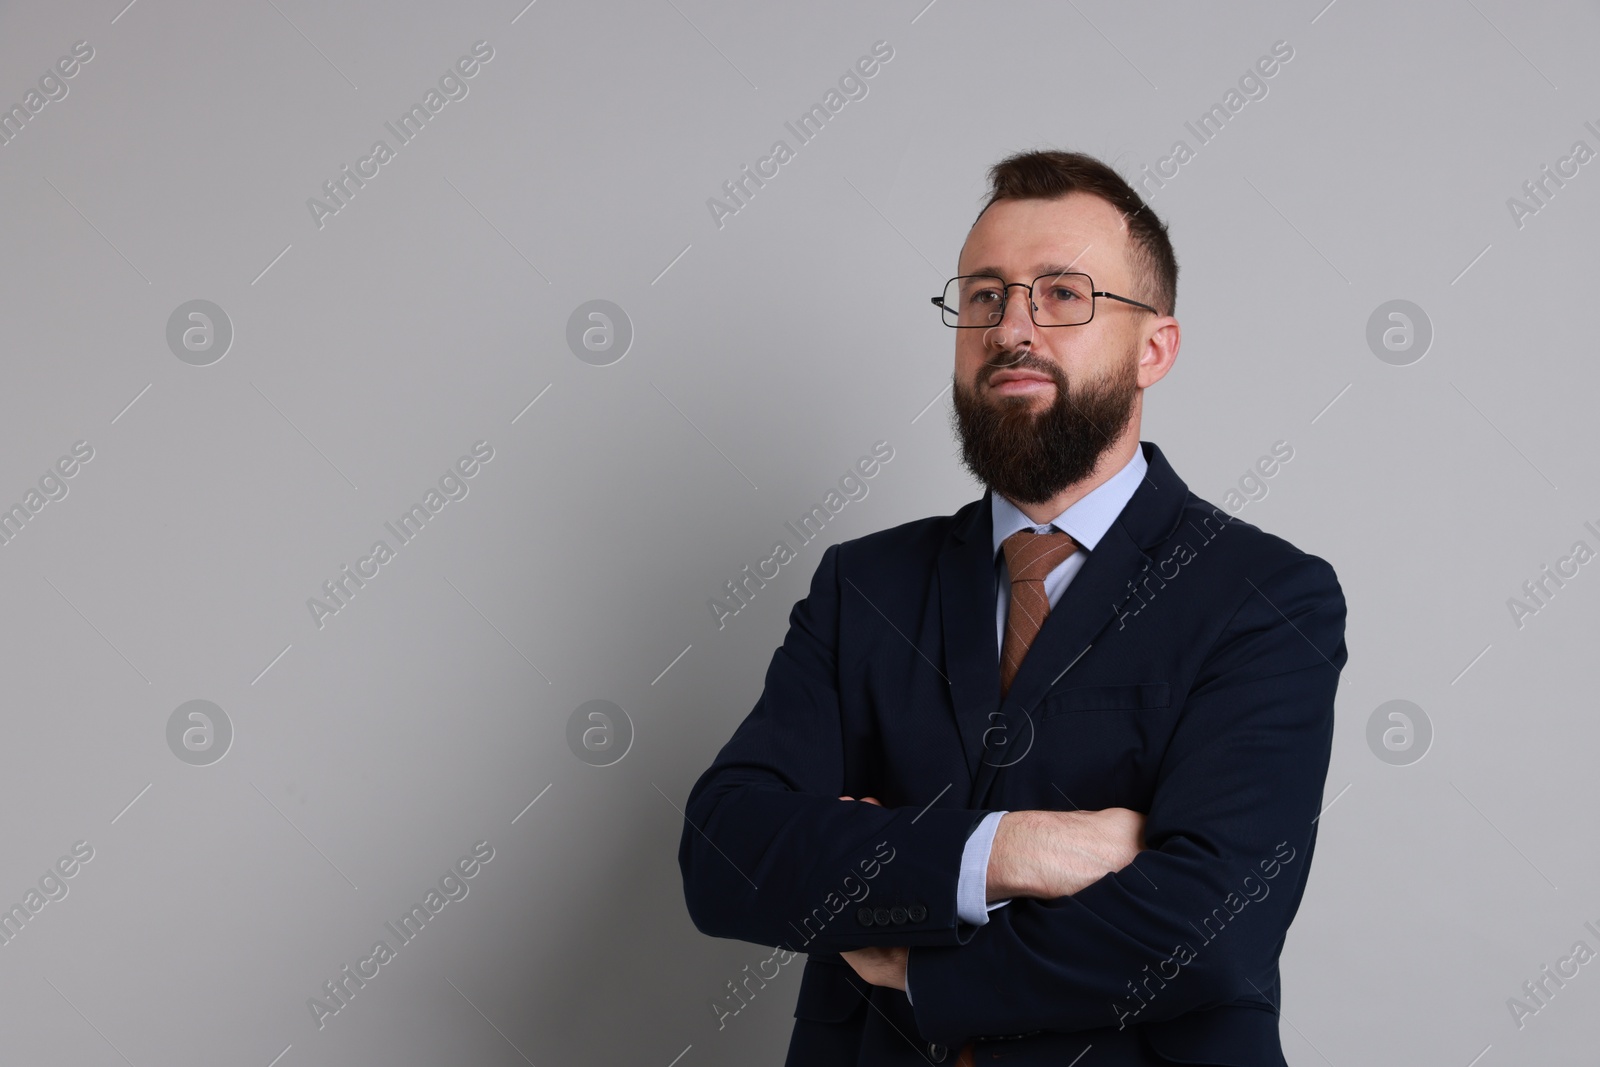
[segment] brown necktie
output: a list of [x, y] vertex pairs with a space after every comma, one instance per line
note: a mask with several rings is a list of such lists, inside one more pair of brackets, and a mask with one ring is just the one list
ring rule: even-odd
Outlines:
[[1000, 671], [1002, 697], [1007, 693], [1031, 645], [1037, 636], [1050, 610], [1043, 579], [1056, 567], [1078, 550], [1079, 546], [1068, 534], [1055, 530], [1042, 534], [1024, 528], [1008, 537], [1001, 543], [1010, 575], [1011, 589], [1006, 630], [1001, 650]]
[[[1000, 672], [1002, 697], [1007, 693], [1031, 645], [1037, 636], [1051, 608], [1043, 580], [1053, 569], [1080, 548], [1068, 534], [1054, 530], [1042, 535], [1030, 529], [1023, 529], [1007, 537], [1001, 544], [1010, 576], [1011, 590], [1006, 629], [1001, 651]], [[958, 1052], [954, 1067], [975, 1067], [973, 1042], [968, 1042]]]

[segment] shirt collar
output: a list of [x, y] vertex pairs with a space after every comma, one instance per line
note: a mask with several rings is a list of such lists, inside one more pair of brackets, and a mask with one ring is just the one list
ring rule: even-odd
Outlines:
[[[1048, 524], [1066, 533], [1085, 550], [1092, 550], [1121, 512], [1145, 477], [1148, 467], [1142, 448], [1137, 447], [1133, 456], [1116, 474], [1069, 507]], [[1003, 540], [1020, 529], [1041, 529], [1009, 500], [996, 492], [991, 494], [994, 551], [998, 557]]]

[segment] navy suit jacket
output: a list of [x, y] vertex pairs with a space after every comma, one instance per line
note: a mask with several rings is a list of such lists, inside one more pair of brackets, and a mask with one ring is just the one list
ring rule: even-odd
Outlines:
[[[1051, 611], [1003, 701], [994, 620], [996, 589], [989, 495], [952, 515], [917, 521], [828, 547], [770, 665], [760, 699], [689, 793], [679, 855], [689, 915], [703, 933], [807, 953], [787, 1064], [882, 1065], [953, 1061], [956, 1047], [977, 1039], [979, 1063], [1063, 1064], [1092, 1044], [1080, 1066], [1182, 1062], [1255, 1067], [1284, 1064], [1278, 1034], [1278, 956], [1307, 882], [1330, 751], [1336, 683], [1345, 660], [1343, 594], [1330, 565], [1192, 495], [1156, 446], [1143, 442], [1148, 475]], [[968, 833], [992, 810], [1114, 808], [1146, 813], [1146, 847], [1131, 865], [1066, 898], [1013, 900], [976, 927], [956, 916], [958, 864]], [[864, 984], [837, 953], [869, 945], [909, 946], [910, 993]], [[884, 807], [838, 801], [839, 795], [879, 797]]]

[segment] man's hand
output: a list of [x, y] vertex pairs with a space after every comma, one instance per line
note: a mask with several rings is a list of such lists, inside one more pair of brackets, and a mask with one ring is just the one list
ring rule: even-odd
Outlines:
[[882, 946], [843, 951], [840, 955], [862, 979], [872, 985], [905, 990], [909, 948], [904, 946]]
[[1094, 811], [1061, 811], [1039, 810], [1012, 811], [1002, 816], [993, 842], [986, 882], [986, 895], [989, 902], [1019, 897], [1050, 899], [1071, 895], [1131, 863], [1143, 846], [1144, 814], [1123, 807]]
[[[1143, 847], [1144, 814], [1123, 807], [1094, 811], [1023, 810], [1003, 814], [993, 840], [986, 880], [986, 895], [989, 902], [1020, 897], [1050, 899], [1073, 894], [1111, 873], [1125, 868]], [[840, 956], [869, 984], [905, 990], [909, 947], [885, 946], [843, 951]], [[880, 800], [869, 796], [858, 800], [882, 807]], [[841, 801], [854, 801], [859, 798], [840, 796]]]
[[[1012, 810], [1001, 817], [992, 845], [986, 879], [987, 902], [1023, 897], [1050, 899], [1072, 895], [1103, 877], [1129, 865], [1144, 846], [1143, 835], [1146, 815], [1127, 808], [1114, 807], [1096, 811]], [[880, 800], [869, 796], [858, 800], [882, 807]], [[841, 795], [840, 800], [851, 801], [859, 799]]]

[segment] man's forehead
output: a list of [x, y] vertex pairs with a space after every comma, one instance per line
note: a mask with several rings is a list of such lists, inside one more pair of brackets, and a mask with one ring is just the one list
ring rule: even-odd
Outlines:
[[1115, 209], [1096, 198], [1071, 196], [1051, 201], [1039, 200], [1001, 201], [991, 206], [971, 229], [959, 256], [959, 272], [1034, 276], [1064, 270], [1109, 273], [1120, 261], [1127, 227]]

